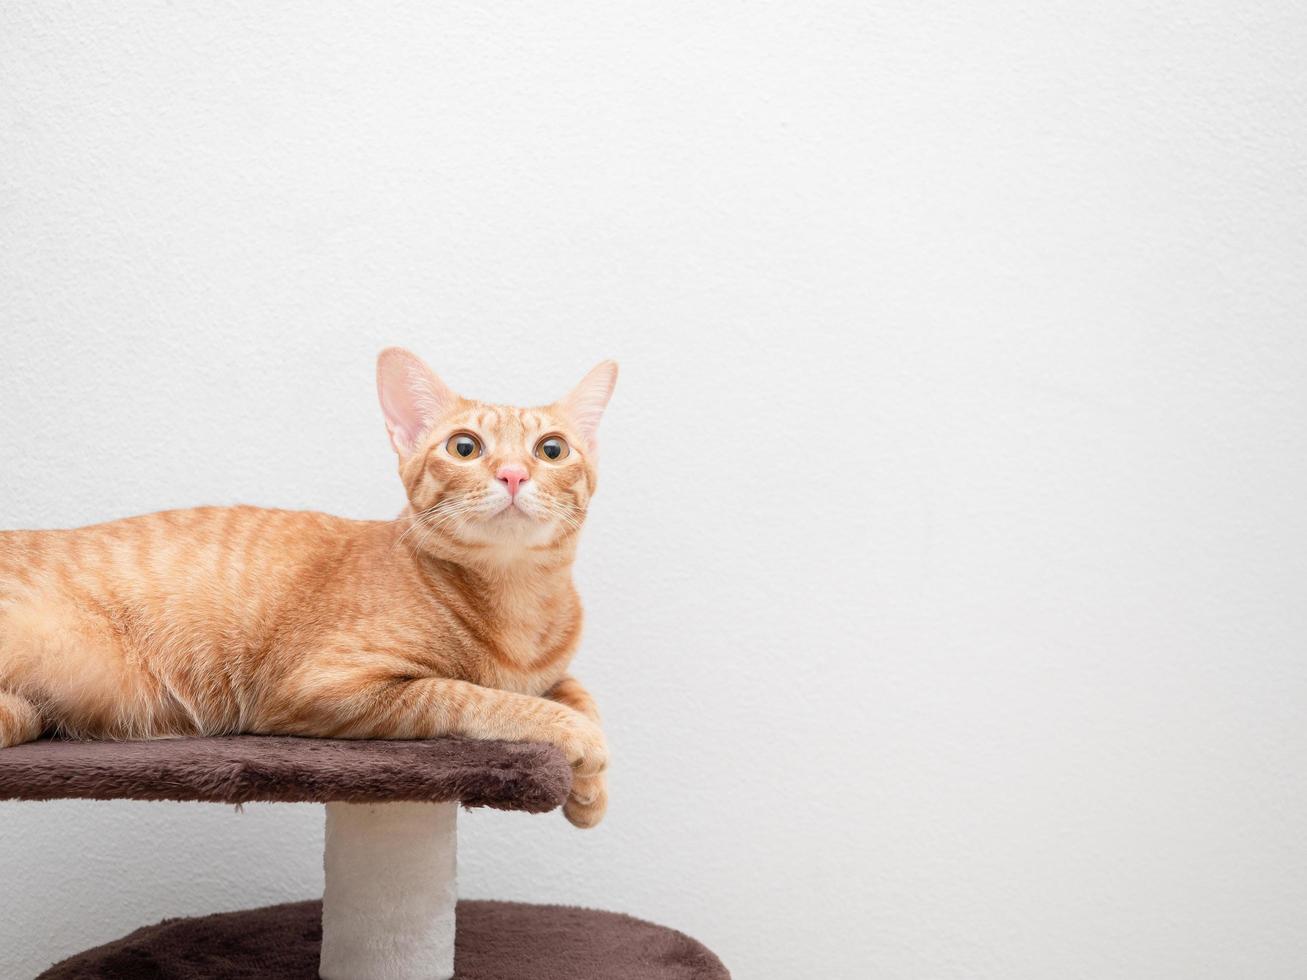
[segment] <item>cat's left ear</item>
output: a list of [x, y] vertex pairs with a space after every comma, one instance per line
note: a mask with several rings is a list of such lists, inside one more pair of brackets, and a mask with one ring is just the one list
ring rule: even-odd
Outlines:
[[403, 460], [413, 454], [437, 419], [454, 405], [458, 398], [421, 359], [407, 350], [391, 347], [379, 353], [377, 364], [377, 387], [387, 429], [393, 446]]
[[597, 430], [605, 408], [612, 394], [617, 379], [618, 367], [616, 361], [606, 360], [595, 366], [559, 404], [576, 425], [579, 433], [584, 439], [589, 449], [593, 451], [597, 442]]

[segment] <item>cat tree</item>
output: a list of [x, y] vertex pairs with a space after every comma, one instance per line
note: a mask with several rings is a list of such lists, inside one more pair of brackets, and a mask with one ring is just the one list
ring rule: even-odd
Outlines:
[[0, 750], [0, 799], [43, 801], [62, 798], [160, 800], [235, 803], [271, 801], [325, 803], [324, 899], [200, 917], [168, 920], [64, 960], [40, 975], [51, 980], [147, 977], [157, 980], [213, 978], [323, 978], [327, 980], [691, 980], [730, 980], [727, 970], [709, 950], [682, 933], [623, 915], [586, 909], [518, 903], [457, 901], [455, 867], [457, 806], [545, 812], [566, 802], [571, 772], [561, 753], [546, 745], [446, 739], [419, 741], [355, 741], [257, 736], [129, 742], [76, 742], [44, 740]]

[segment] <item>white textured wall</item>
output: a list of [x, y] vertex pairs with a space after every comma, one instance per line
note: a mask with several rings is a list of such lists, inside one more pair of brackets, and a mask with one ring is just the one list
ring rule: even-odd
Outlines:
[[[609, 822], [586, 835], [553, 817], [472, 813], [463, 822], [465, 894], [588, 903], [681, 926], [718, 949], [740, 980], [903, 978], [1291, 978], [1307, 973], [1307, 436], [1307, 15], [1299, 2], [867, 3], [55, 3], [9, 0], [0, 14], [0, 525], [59, 527], [176, 505], [241, 501], [389, 517], [401, 502], [370, 379], [377, 348], [409, 344], [472, 395], [530, 401], [554, 397], [604, 355], [624, 365], [606, 430], [605, 469], [579, 571], [591, 616], [578, 670], [603, 700], [616, 757]], [[0, 977], [28, 976], [52, 959], [163, 916], [315, 895], [320, 887], [321, 814], [311, 806], [0, 805]]]

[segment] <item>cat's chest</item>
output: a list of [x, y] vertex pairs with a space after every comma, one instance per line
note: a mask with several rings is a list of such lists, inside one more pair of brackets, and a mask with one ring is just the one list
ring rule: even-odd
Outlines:
[[493, 589], [467, 590], [457, 595], [449, 594], [429, 636], [433, 653], [438, 657], [441, 646], [450, 652], [447, 663], [455, 675], [482, 686], [537, 696], [544, 694], [563, 677], [581, 637], [582, 613], [578, 598], [568, 581], [562, 587], [544, 588], [529, 579], [505, 579], [494, 584]]
[[485, 649], [480, 659], [478, 683], [504, 690], [539, 696], [549, 689], [564, 675], [570, 656], [570, 651], [564, 656], [551, 656], [548, 639], [537, 631], [524, 628], [520, 630], [502, 630], [495, 638], [494, 642]]
[[562, 678], [564, 671], [557, 670], [524, 672], [498, 669], [490, 672], [483, 685], [515, 693], [541, 697]]

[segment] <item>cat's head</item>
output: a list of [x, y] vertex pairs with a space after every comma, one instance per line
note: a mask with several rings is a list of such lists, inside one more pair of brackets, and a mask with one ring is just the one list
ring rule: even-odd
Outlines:
[[616, 381], [617, 365], [608, 360], [593, 368], [570, 393], [552, 404], [531, 409], [472, 401], [452, 392], [422, 360], [405, 349], [388, 348], [379, 354], [377, 368], [378, 390], [388, 433], [399, 458], [399, 467], [414, 520], [405, 537], [423, 550], [481, 553], [490, 561], [546, 550], [573, 537], [584, 519], [596, 483], [597, 428]]

